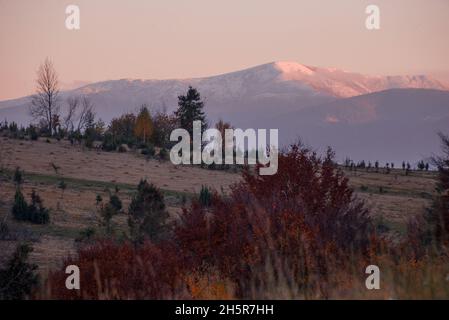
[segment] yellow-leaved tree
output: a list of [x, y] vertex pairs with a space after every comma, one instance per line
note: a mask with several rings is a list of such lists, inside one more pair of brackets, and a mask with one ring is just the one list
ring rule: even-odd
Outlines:
[[152, 121], [150, 113], [146, 105], [143, 105], [140, 110], [139, 114], [137, 117], [134, 129], [134, 135], [138, 138], [143, 139], [141, 140], [145, 143], [150, 140], [154, 130], [153, 121]]

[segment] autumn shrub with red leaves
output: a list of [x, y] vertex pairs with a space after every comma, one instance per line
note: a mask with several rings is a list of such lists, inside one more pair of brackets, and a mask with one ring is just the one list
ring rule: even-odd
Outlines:
[[136, 247], [129, 242], [120, 244], [110, 241], [100, 241], [94, 244], [82, 247], [78, 252], [77, 257], [68, 258], [63, 265], [77, 265], [81, 271], [80, 284], [81, 290], [67, 290], [64, 283], [67, 276], [64, 271], [53, 272], [48, 276], [46, 291], [42, 294], [44, 298], [71, 299], [152, 299], [175, 298], [185, 298], [182, 280], [183, 278], [178, 257], [174, 252], [174, 247], [167, 243], [155, 245], [148, 242]]
[[[372, 237], [371, 222], [363, 203], [355, 197], [345, 177], [333, 161], [333, 154], [330, 150], [323, 158], [300, 145], [293, 145], [288, 151], [279, 154], [277, 175], [257, 176], [258, 168], [245, 168], [241, 182], [233, 186], [230, 194], [224, 197], [214, 192], [210, 205], [202, 206], [197, 200], [183, 210], [180, 220], [174, 224], [172, 237], [157, 244], [145, 243], [136, 247], [129, 244], [117, 244], [102, 242], [80, 250], [77, 258], [67, 260], [64, 265], [77, 264], [82, 272], [82, 289], [75, 294], [65, 289], [64, 280], [67, 275], [63, 272], [51, 273], [47, 285], [53, 296], [61, 298], [148, 298], [153, 299], [179, 297], [182, 290], [187, 289], [187, 298], [191, 292], [185, 282], [192, 276], [206, 275], [212, 270], [217, 271], [220, 277], [232, 283], [236, 299], [254, 297], [253, 292], [267, 287], [268, 278], [279, 281], [282, 277], [289, 287], [323, 297], [328, 296], [328, 289], [332, 284], [331, 274], [345, 272], [354, 267], [354, 259], [361, 265], [369, 258]], [[267, 262], [274, 266], [269, 277], [265, 275]]]
[[263, 277], [258, 279], [257, 273], [268, 260], [272, 261], [276, 260], [279, 267], [274, 272], [285, 272], [291, 275], [288, 281], [295, 285], [320, 290], [321, 283], [326, 281], [330, 268], [337, 266], [343, 268], [353, 263], [351, 256], [368, 257], [372, 234], [371, 221], [362, 201], [357, 200], [348, 184], [348, 180], [337, 167], [333, 160], [333, 153], [329, 150], [323, 158], [319, 157], [313, 152], [299, 145], [293, 145], [289, 150], [279, 155], [279, 168], [277, 174], [263, 176], [254, 174], [255, 171], [248, 168], [243, 172], [243, 181], [233, 186], [231, 194], [226, 199], [215, 194], [211, 207], [203, 208], [197, 202], [184, 211], [181, 220], [175, 231], [176, 242], [180, 245], [186, 264], [191, 268], [206, 265], [216, 266], [222, 274], [236, 282], [238, 296], [245, 297], [263, 282]]

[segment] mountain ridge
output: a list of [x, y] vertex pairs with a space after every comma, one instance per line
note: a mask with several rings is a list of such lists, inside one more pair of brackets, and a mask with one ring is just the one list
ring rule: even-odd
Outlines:
[[[111, 80], [100, 81], [85, 85], [74, 90], [85, 90], [99, 85], [110, 84], [117, 82], [148, 84], [161, 83], [171, 83], [175, 82], [186, 83], [200, 84], [205, 81], [238, 76], [247, 73], [255, 73], [265, 79], [285, 81], [303, 82], [315, 89], [327, 92], [337, 97], [347, 97], [395, 88], [423, 88], [430, 89], [449, 90], [449, 87], [434, 77], [422, 74], [416, 75], [400, 75], [374, 76], [342, 70], [337, 68], [330, 68], [310, 66], [291, 61], [276, 61], [226, 73], [202, 77], [162, 79], [142, 79], [126, 78]], [[341, 90], [330, 84], [327, 89], [323, 83], [326, 79], [336, 82], [342, 82], [349, 86], [353, 82], [352, 84], [358, 87], [347, 91]], [[321, 82], [313, 81], [312, 77], [319, 77]], [[350, 80], [345, 82], [345, 78]], [[362, 83], [356, 83], [357, 80]]]

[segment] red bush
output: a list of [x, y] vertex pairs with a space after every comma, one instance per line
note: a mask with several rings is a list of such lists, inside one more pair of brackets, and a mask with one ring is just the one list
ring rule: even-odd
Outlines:
[[182, 215], [182, 220], [176, 229], [176, 240], [191, 268], [204, 264], [217, 266], [221, 273], [239, 284], [239, 294], [244, 296], [254, 280], [254, 270], [262, 268], [268, 258], [281, 260], [282, 268], [288, 268], [296, 283], [307, 283], [309, 278], [316, 275], [322, 279], [327, 276], [329, 264], [347, 264], [351, 255], [357, 253], [367, 254], [370, 242], [370, 220], [362, 202], [354, 198], [353, 192], [348, 185], [348, 181], [333, 162], [333, 154], [329, 151], [323, 159], [306, 149], [294, 144], [288, 152], [280, 155], [278, 173], [271, 176], [258, 176], [248, 169], [243, 172], [243, 181], [232, 188], [232, 193], [228, 199], [223, 199], [215, 195], [211, 208], [206, 209], [195, 203]]
[[80, 249], [76, 258], [69, 258], [64, 262], [64, 266], [74, 264], [78, 266], [81, 274], [80, 281], [81, 290], [67, 290], [65, 286], [65, 280], [67, 276], [62, 270], [50, 274], [47, 282], [50, 292], [50, 296], [60, 299], [158, 299], [182, 296], [182, 275], [179, 268], [180, 262], [171, 245], [167, 244], [160, 244], [156, 246], [149, 243], [136, 247], [129, 243], [118, 244], [108, 241], [104, 241]]
[[[129, 244], [118, 245], [106, 242], [82, 249], [76, 259], [70, 259], [65, 263], [79, 265], [83, 275], [80, 296], [84, 298], [161, 298], [180, 297], [179, 293], [192, 274], [202, 276], [212, 270], [219, 272], [219, 278], [232, 281], [238, 298], [251, 297], [251, 290], [267, 287], [268, 277], [260, 273], [268, 262], [276, 266], [270, 275], [276, 280], [287, 273], [290, 286], [326, 295], [326, 283], [331, 270], [349, 270], [357, 257], [357, 266], [368, 255], [370, 247], [370, 220], [362, 202], [355, 199], [346, 179], [333, 162], [333, 154], [329, 151], [323, 159], [306, 149], [294, 144], [288, 152], [279, 155], [278, 173], [271, 176], [258, 176], [248, 168], [243, 172], [243, 181], [233, 186], [231, 193], [227, 198], [214, 193], [211, 206], [203, 207], [197, 202], [193, 202], [189, 208], [184, 208], [182, 217], [175, 225], [172, 238], [157, 245], [146, 243], [135, 248]], [[76, 298], [76, 294], [64, 289], [65, 274], [61, 272], [50, 275], [49, 282], [53, 295], [62, 298]]]

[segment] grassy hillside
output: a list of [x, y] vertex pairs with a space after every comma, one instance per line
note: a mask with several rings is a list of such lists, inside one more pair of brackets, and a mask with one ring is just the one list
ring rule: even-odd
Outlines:
[[[97, 194], [107, 200], [109, 192], [118, 187], [120, 197], [126, 210], [138, 182], [142, 178], [146, 178], [163, 190], [170, 215], [174, 220], [182, 212], [181, 208], [185, 202], [201, 189], [201, 185], [208, 185], [220, 192], [227, 193], [230, 185], [240, 180], [240, 176], [235, 173], [208, 170], [185, 166], [175, 166], [168, 162], [149, 160], [133, 152], [123, 153], [95, 151], [71, 145], [66, 141], [21, 141], [2, 138], [1, 142], [0, 207], [0, 221], [6, 221], [11, 231], [12, 236], [0, 242], [1, 252], [11, 252], [19, 241], [29, 240], [34, 242], [34, 250], [30, 259], [40, 265], [40, 272], [45, 273], [50, 269], [58, 266], [62, 258], [74, 252], [76, 247], [75, 240], [85, 228], [98, 228], [101, 221], [96, 204]], [[403, 170], [393, 170], [388, 174], [381, 171], [377, 173], [360, 169], [356, 172], [343, 169], [358, 197], [365, 199], [372, 215], [383, 232], [388, 232], [394, 237], [400, 237], [405, 230], [405, 223], [409, 217], [421, 214], [430, 204], [436, 177], [433, 172], [412, 172], [406, 176]], [[51, 209], [51, 221], [49, 225], [35, 225], [14, 221], [10, 213], [15, 191], [15, 186], [12, 180], [13, 172], [17, 166], [25, 171], [23, 189], [28, 200], [33, 189], [37, 191], [43, 200], [45, 206]], [[115, 232], [119, 234], [127, 231], [126, 214], [120, 214], [113, 219]], [[61, 180], [67, 186], [64, 191], [59, 187]]]

